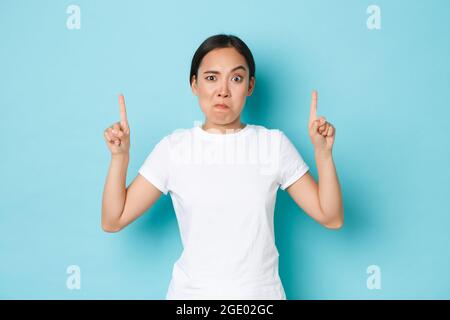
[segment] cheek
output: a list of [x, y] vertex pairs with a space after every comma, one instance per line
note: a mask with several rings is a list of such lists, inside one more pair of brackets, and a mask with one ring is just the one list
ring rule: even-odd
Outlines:
[[199, 97], [205, 99], [211, 97], [212, 94], [213, 96], [215, 89], [214, 91], [214, 87], [211, 85], [204, 85], [198, 90], [199, 96]]
[[233, 91], [233, 96], [235, 99], [240, 101], [246, 98], [247, 94], [247, 87], [244, 85], [239, 85], [241, 86], [236, 86]]
[[211, 102], [214, 101], [214, 87], [205, 85], [198, 89], [198, 99], [200, 106], [204, 113], [209, 113], [209, 112], [211, 108]]

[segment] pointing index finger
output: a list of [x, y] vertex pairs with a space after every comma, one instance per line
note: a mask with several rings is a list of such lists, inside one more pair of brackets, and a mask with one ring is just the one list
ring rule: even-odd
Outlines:
[[312, 96], [310, 110], [310, 118], [309, 120], [310, 124], [315, 120], [317, 119], [317, 105], [318, 95], [316, 90], [315, 89], [312, 93]]
[[126, 109], [125, 102], [123, 94], [121, 94], [120, 93], [119, 98], [120, 116], [121, 124], [124, 129], [128, 129], [128, 122], [126, 113]]

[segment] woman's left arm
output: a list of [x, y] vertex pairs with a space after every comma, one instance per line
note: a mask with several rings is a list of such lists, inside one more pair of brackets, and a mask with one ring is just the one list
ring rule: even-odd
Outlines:
[[320, 206], [322, 209], [325, 221], [328, 221], [329, 226], [333, 228], [339, 228], [343, 225], [344, 217], [342, 196], [337, 174], [331, 152], [325, 152], [315, 151], [315, 156], [318, 173], [318, 190]]
[[317, 184], [311, 175], [307, 173], [286, 189], [295, 202], [308, 214], [317, 221], [328, 228], [337, 229], [343, 225], [344, 215], [342, 196], [337, 174], [332, 155], [332, 147], [334, 143], [335, 135], [336, 130], [333, 125], [326, 121], [325, 117], [322, 116], [317, 120], [317, 92], [313, 90], [310, 112], [310, 117], [308, 125], [308, 130], [314, 149], [316, 163], [318, 170], [319, 182]]

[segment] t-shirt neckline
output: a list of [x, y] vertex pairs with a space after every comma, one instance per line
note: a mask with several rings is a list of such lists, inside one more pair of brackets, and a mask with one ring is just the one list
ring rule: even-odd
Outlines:
[[194, 126], [194, 130], [201, 136], [210, 139], [228, 139], [228, 138], [241, 136], [247, 133], [252, 125], [247, 123], [243, 128], [235, 132], [231, 132], [223, 134], [222, 133], [210, 132], [202, 128], [202, 124]]

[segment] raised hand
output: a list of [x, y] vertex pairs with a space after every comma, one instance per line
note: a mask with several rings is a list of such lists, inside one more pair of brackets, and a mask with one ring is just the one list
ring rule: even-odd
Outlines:
[[311, 140], [314, 147], [315, 151], [331, 151], [334, 143], [335, 135], [336, 130], [332, 124], [326, 121], [326, 117], [322, 116], [317, 120], [317, 105], [318, 95], [316, 91], [313, 91], [310, 109], [310, 116], [308, 124], [308, 129]]
[[104, 133], [105, 140], [110, 151], [112, 155], [127, 154], [130, 148], [130, 129], [128, 123], [126, 112], [125, 100], [123, 95], [119, 95], [120, 121], [115, 123], [106, 129]]

